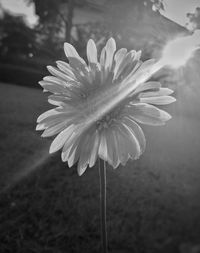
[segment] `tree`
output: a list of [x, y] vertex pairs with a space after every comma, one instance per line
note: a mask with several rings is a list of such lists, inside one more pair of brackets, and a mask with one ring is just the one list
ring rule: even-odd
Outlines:
[[13, 16], [6, 12], [3, 12], [3, 15], [1, 19], [0, 25], [1, 35], [0, 39], [1, 57], [8, 58], [6, 57], [11, 57], [13, 58], [17, 56], [17, 57], [26, 58], [32, 56], [34, 52], [35, 48], [34, 49], [35, 41], [35, 34], [34, 30], [28, 27], [24, 21], [23, 17], [21, 16]]
[[189, 20], [190, 21], [186, 24], [190, 30], [194, 30], [193, 31], [197, 29], [200, 29], [200, 7], [197, 7], [194, 13], [187, 13], [187, 17]]
[[[40, 25], [42, 25], [43, 29], [47, 31], [46, 34], [53, 30], [54, 34], [64, 30], [65, 37], [64, 38], [65, 41], [71, 42], [71, 30], [73, 25], [72, 20], [73, 20], [74, 10], [77, 6], [81, 7], [82, 6], [92, 6], [99, 5], [100, 2], [102, 2], [102, 5], [110, 1], [105, 1], [97, 0], [99, 1], [89, 0], [41, 0], [25, 0], [30, 3], [33, 2], [35, 6], [35, 11], [39, 18]], [[132, 0], [132, 5], [136, 5], [142, 8], [145, 6], [156, 11], [164, 10], [163, 0]], [[68, 10], [66, 14], [63, 11], [63, 4], [67, 5], [67, 8], [64, 7], [64, 11]], [[114, 6], [116, 1], [111, 1]], [[124, 5], [126, 5], [126, 1], [124, 1]]]
[[[40, 0], [26, 0], [30, 3], [33, 2], [35, 6], [35, 11], [36, 13], [39, 17], [40, 27], [48, 34], [53, 32], [55, 36], [55, 33], [59, 33], [64, 30], [65, 37], [64, 40], [70, 42], [71, 40], [71, 36], [72, 22], [75, 4], [79, 3], [82, 0], [75, 0], [77, 1], [71, 0]], [[67, 16], [62, 10], [62, 5], [66, 3], [67, 5]]]

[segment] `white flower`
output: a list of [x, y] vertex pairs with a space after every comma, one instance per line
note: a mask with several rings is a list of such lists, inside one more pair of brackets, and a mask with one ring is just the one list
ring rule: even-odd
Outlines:
[[[132, 85], [139, 76], [155, 63], [151, 60], [143, 63], [140, 59], [141, 52], [137, 52], [133, 50], [129, 52], [124, 48], [116, 50], [115, 40], [111, 38], [107, 42], [101, 53], [99, 62], [97, 55], [97, 49], [93, 40], [89, 40], [87, 46], [87, 52], [88, 64], [81, 58], [75, 49], [71, 44], [65, 43], [64, 48], [69, 64], [62, 61], [57, 61], [57, 68], [50, 66], [47, 67], [52, 76], [44, 77], [40, 84], [45, 90], [53, 94], [49, 96], [48, 102], [56, 107], [40, 115], [37, 121], [38, 123], [36, 130], [44, 130], [42, 137], [48, 137], [57, 135], [50, 146], [50, 154], [62, 149], [61, 157], [64, 162], [68, 161], [69, 168], [78, 161], [78, 172], [81, 176], [89, 165], [89, 167], [94, 166], [98, 156], [115, 168], [120, 164], [125, 165], [129, 158], [134, 159], [138, 159], [145, 149], [146, 143], [144, 134], [138, 123], [150, 125], [162, 125], [172, 117], [166, 112], [154, 106], [168, 104], [175, 101], [174, 97], [169, 96], [173, 91], [167, 88], [161, 88], [160, 82], [146, 82], [136, 85]], [[131, 88], [131, 84], [133, 88], [126, 97], [122, 96], [124, 89]]]

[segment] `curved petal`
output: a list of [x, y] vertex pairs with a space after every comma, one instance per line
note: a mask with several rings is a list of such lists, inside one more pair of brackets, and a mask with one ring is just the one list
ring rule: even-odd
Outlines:
[[145, 92], [143, 91], [153, 90], [157, 90], [161, 88], [161, 86], [160, 82], [152, 81], [148, 81], [150, 82], [146, 82], [139, 85], [136, 89], [134, 93]]
[[69, 126], [64, 130], [57, 135], [57, 136], [53, 141], [50, 147], [49, 153], [53, 153], [57, 151], [62, 148], [65, 143], [70, 136], [71, 136], [75, 129], [74, 125], [71, 125]]
[[[115, 75], [115, 80], [119, 78], [121, 75], [124, 78], [125, 77], [132, 71], [138, 62], [138, 61], [135, 60], [136, 52], [135, 50], [131, 50], [130, 52], [126, 54], [126, 55], [123, 59], [119, 66], [117, 71]], [[127, 70], [128, 67], [128, 72]]]
[[113, 79], [115, 79], [116, 75], [116, 74], [118, 71], [120, 65], [124, 58], [127, 53], [127, 49], [126, 48], [122, 48], [120, 49], [116, 52], [116, 53], [114, 57], [115, 66], [113, 71], [114, 73]]
[[167, 96], [173, 93], [173, 90], [172, 90], [168, 88], [161, 88], [155, 91], [148, 91], [140, 93], [139, 98], [155, 97]]
[[66, 124], [71, 122], [74, 115], [74, 114], [65, 113], [61, 113], [57, 115], [53, 115], [48, 117], [44, 119], [40, 122], [40, 125], [42, 125], [46, 128], [49, 128], [57, 124], [60, 124], [61, 122], [65, 122]]
[[63, 61], [56, 61], [56, 63], [59, 69], [69, 76], [73, 81], [75, 79], [75, 75], [74, 75], [72, 70], [69, 64]]
[[105, 129], [102, 129], [101, 133], [100, 134], [100, 140], [98, 154], [101, 159], [105, 161], [108, 161], [108, 157], [107, 146], [106, 138]]
[[129, 116], [135, 120], [140, 123], [150, 125], [164, 125], [164, 123], [170, 119], [171, 119], [171, 115], [166, 112], [152, 105], [147, 104], [143, 103], [137, 103], [139, 104], [134, 104], [125, 109]]
[[130, 118], [128, 117], [124, 117], [122, 121], [133, 133], [134, 135], [137, 139], [140, 145], [141, 152], [143, 153], [146, 147], [146, 141], [145, 136], [140, 126]]
[[88, 62], [91, 63], [97, 63], [97, 50], [95, 42], [91, 39], [90, 39], [87, 44], [87, 54]]
[[128, 139], [127, 139], [125, 134], [124, 131], [119, 131], [119, 125], [118, 127], [117, 125], [118, 131], [115, 132], [116, 141], [118, 148], [118, 158], [120, 162], [123, 166], [125, 165], [129, 158], [129, 150]]
[[85, 138], [82, 144], [81, 143], [82, 147], [80, 152], [80, 156], [77, 169], [79, 176], [81, 176], [85, 171], [88, 165], [90, 156], [91, 155], [90, 153], [91, 149], [90, 151], [92, 145], [90, 144], [92, 144], [90, 140], [90, 134], [87, 134], [85, 137]]
[[67, 94], [68, 90], [67, 87], [62, 86], [64, 85], [59, 84], [51, 83], [44, 81], [39, 81], [39, 83], [43, 88], [46, 91], [50, 92], [54, 94]]
[[107, 128], [105, 132], [107, 147], [107, 156], [108, 160], [107, 158], [108, 163], [112, 165], [113, 163], [113, 158], [115, 150], [115, 143], [112, 137], [113, 137], [112, 134], [112, 130], [108, 128], [108, 130]]
[[127, 154], [129, 154], [132, 159], [136, 159], [140, 156], [142, 152], [141, 151], [141, 147], [139, 141], [136, 137], [135, 135], [130, 128], [125, 125], [121, 124], [118, 125], [118, 126], [121, 132], [121, 133], [125, 135], [124, 139], [126, 142], [127, 150]]
[[48, 126], [41, 136], [44, 137], [50, 137], [55, 135], [59, 133], [65, 129], [70, 125], [71, 125], [71, 122], [69, 122], [63, 121], [59, 123], [51, 126], [50, 127]]
[[66, 74], [55, 67], [51, 66], [47, 66], [48, 71], [54, 76], [60, 78], [62, 80], [67, 81], [71, 81], [72, 79], [71, 77]]
[[107, 42], [105, 48], [106, 53], [105, 66], [106, 71], [109, 72], [111, 70], [113, 61], [113, 57], [116, 50], [116, 43], [114, 39], [112, 38], [110, 38]]
[[157, 96], [153, 97], [144, 97], [140, 98], [140, 100], [142, 103], [146, 103], [158, 105], [166, 105], [174, 102], [177, 100], [173, 97], [169, 96]]
[[57, 108], [55, 109], [56, 108], [52, 109], [51, 109], [43, 113], [38, 117], [37, 122], [37, 123], [41, 123], [41, 121], [50, 116], [56, 115], [60, 114], [60, 110], [59, 112]]
[[99, 144], [100, 140], [98, 131], [95, 131], [94, 139], [93, 144], [92, 150], [89, 160], [89, 167], [93, 167], [97, 159], [98, 152], [99, 148]]
[[64, 42], [64, 51], [68, 59], [69, 58], [80, 58], [79, 54], [78, 53], [74, 47], [70, 44], [66, 42], [65, 44]]

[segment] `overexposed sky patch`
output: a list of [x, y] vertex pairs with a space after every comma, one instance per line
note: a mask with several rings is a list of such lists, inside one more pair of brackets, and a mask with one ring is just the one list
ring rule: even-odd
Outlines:
[[170, 19], [182, 25], [182, 26], [186, 26], [185, 25], [188, 20], [186, 16], [187, 13], [190, 12], [194, 12], [197, 6], [199, 6], [200, 8], [200, 0], [164, 0], [165, 6], [165, 10], [162, 14], [164, 15]]
[[37, 23], [38, 18], [37, 17], [34, 12], [34, 5], [32, 4], [28, 5], [24, 0], [0, 0], [0, 4], [2, 5], [5, 10], [9, 10], [12, 14], [23, 15], [24, 15], [26, 22], [31, 26], [32, 26]]

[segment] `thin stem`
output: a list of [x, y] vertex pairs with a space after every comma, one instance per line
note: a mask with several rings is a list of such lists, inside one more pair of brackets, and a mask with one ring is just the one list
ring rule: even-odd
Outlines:
[[99, 167], [100, 185], [100, 208], [101, 226], [101, 231], [102, 247], [103, 253], [107, 253], [107, 233], [106, 216], [106, 162], [100, 159], [99, 160]]

